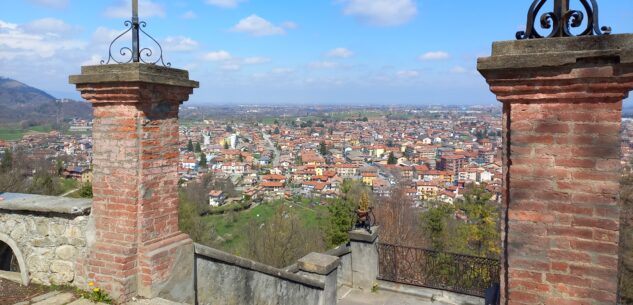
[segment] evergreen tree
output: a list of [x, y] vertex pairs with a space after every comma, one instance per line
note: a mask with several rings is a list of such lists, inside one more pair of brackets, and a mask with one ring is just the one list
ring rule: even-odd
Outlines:
[[274, 132], [272, 132], [276, 135], [280, 134], [280, 130], [279, 127], [275, 127]]
[[500, 252], [500, 246], [499, 244], [500, 238], [497, 226], [499, 216], [497, 207], [489, 201], [493, 194], [486, 191], [484, 186], [473, 186], [464, 193], [464, 200], [456, 205], [464, 211], [470, 221], [459, 228], [459, 233], [464, 241], [460, 245], [463, 247], [469, 246], [469, 249], [460, 249], [464, 252], [470, 250], [475, 250], [475, 255], [484, 256], [497, 256]]
[[355, 221], [354, 212], [354, 204], [342, 199], [338, 199], [328, 206], [329, 215], [328, 220], [324, 229], [326, 241], [328, 248], [332, 248], [346, 243], [349, 239], [349, 231], [352, 227]]
[[195, 146], [195, 152], [200, 153], [202, 151], [201, 148], [200, 142], [197, 142]]
[[390, 152], [388, 159], [388, 164], [393, 165], [397, 164], [398, 162], [397, 158], [395, 157], [393, 152]]
[[6, 172], [10, 171], [13, 166], [13, 154], [10, 150], [5, 150], [4, 153], [2, 160], [0, 162], [0, 172]]
[[200, 160], [199, 164], [201, 168], [202, 167], [206, 168], [207, 166], [207, 162], [206, 155], [202, 152], [200, 155]]
[[224, 144], [224, 149], [229, 149], [229, 145], [228, 141], [225, 141]]
[[452, 212], [452, 208], [441, 203], [436, 206], [431, 208], [422, 214], [422, 225], [433, 250], [440, 251], [446, 250], [447, 244], [446, 237], [447, 239], [447, 221]]
[[319, 146], [319, 150], [322, 156], [323, 154], [323, 156], [327, 155], [327, 146], [325, 142], [321, 142]]
[[79, 191], [79, 194], [81, 198], [92, 198], [93, 196], [93, 188], [91, 183], [89, 182], [83, 183]]
[[194, 147], [191, 139], [189, 139], [187, 146], [187, 150], [188, 152], [192, 152], [194, 151]]

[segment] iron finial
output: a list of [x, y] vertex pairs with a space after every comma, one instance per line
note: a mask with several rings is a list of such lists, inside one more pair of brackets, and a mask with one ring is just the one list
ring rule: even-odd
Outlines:
[[[528, 17], [526, 30], [517, 32], [516, 38], [520, 40], [524, 39], [560, 37], [567, 37], [593, 35], [607, 35], [611, 33], [611, 28], [606, 26], [600, 27], [599, 22], [599, 14], [598, 5], [596, 0], [578, 0], [583, 7], [585, 11], [570, 9], [570, 0], [554, 0], [554, 6], [553, 11], [544, 13], [540, 17], [540, 24], [541, 28], [551, 30], [550, 34], [546, 36], [541, 35], [537, 30], [535, 24], [541, 10], [548, 0], [534, 0], [528, 12]], [[576, 35], [571, 32], [571, 28], [580, 28], [585, 18], [585, 12], [586, 14], [587, 21], [585, 29], [580, 33]]]
[[[122, 64], [133, 62], [135, 63], [139, 62], [149, 64], [160, 64], [167, 67], [171, 67], [171, 63], [165, 63], [163, 57], [163, 51], [161, 46], [156, 39], [155, 39], [142, 29], [146, 27], [146, 22], [139, 20], [138, 11], [138, 0], [132, 0], [132, 16], [131, 20], [126, 20], [123, 24], [128, 28], [111, 42], [109, 48], [109, 56], [107, 61], [102, 60], [100, 64], [108, 64], [111, 62]], [[113, 47], [115, 43], [130, 31], [132, 32], [132, 48], [127, 47], [123, 47], [118, 51], [122, 58], [116, 59], [113, 55]], [[149, 48], [140, 48], [140, 34], [141, 32], [155, 43], [159, 51], [158, 57], [152, 60], [153, 50]]]

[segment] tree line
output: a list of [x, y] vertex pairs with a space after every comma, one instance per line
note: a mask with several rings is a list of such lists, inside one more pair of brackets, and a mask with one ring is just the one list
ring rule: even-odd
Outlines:
[[[2, 152], [0, 159], [0, 193], [5, 192], [23, 193], [43, 195], [60, 196], [65, 190], [63, 180], [63, 174], [67, 159], [63, 157], [52, 159], [34, 157], [24, 150], [17, 150], [13, 151], [7, 149]], [[80, 196], [85, 197], [92, 197], [92, 187], [90, 183], [80, 185], [79, 192]]]

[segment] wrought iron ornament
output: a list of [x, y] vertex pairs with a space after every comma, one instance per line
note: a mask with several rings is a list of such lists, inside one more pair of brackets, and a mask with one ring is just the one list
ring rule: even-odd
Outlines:
[[[526, 30], [517, 32], [516, 38], [520, 40], [526, 39], [560, 37], [567, 37], [591, 35], [607, 35], [611, 33], [611, 28], [606, 26], [600, 27], [599, 22], [599, 12], [596, 0], [578, 0], [583, 7], [585, 12], [578, 10], [570, 9], [570, 0], [554, 0], [554, 7], [553, 11], [541, 14], [541, 9], [550, 0], [534, 0], [529, 10]], [[544, 29], [551, 29], [550, 35], [545, 36], [538, 32], [535, 25], [537, 18], [540, 18], [540, 26]], [[576, 35], [571, 32], [571, 28], [577, 28], [581, 27], [586, 17], [586, 26], [582, 32]]]
[[379, 279], [386, 281], [449, 291], [481, 297], [485, 297], [485, 291], [499, 281], [500, 261], [496, 259], [433, 251], [420, 248], [381, 243], [377, 243], [379, 263]]
[[[122, 64], [134, 62], [140, 62], [148, 64], [160, 64], [166, 67], [171, 67], [171, 63], [165, 63], [163, 57], [163, 49], [156, 39], [143, 30], [147, 25], [145, 21], [139, 21], [138, 12], [138, 0], [132, 0], [132, 19], [124, 21], [124, 24], [128, 29], [118, 36], [110, 43], [109, 50], [109, 56], [107, 61], [102, 60], [100, 64], [109, 64], [113, 62], [118, 64]], [[116, 59], [113, 55], [113, 47], [115, 43], [130, 31], [132, 32], [132, 48], [126, 47], [122, 47], [118, 52], [122, 57], [122, 59]], [[154, 42], [158, 48], [159, 52], [158, 56], [152, 59], [154, 51], [149, 48], [140, 48], [140, 33], [142, 33]]]

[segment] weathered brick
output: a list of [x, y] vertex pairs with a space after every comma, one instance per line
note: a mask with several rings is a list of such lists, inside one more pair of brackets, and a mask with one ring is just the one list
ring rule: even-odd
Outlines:
[[572, 240], [570, 243], [573, 249], [601, 254], [617, 255], [618, 250], [618, 246], [616, 243], [600, 242], [596, 241], [576, 240]]
[[581, 227], [596, 228], [607, 230], [616, 231], [619, 229], [619, 221], [611, 219], [600, 219], [592, 217], [575, 216], [573, 220], [573, 225], [577, 227]]
[[516, 291], [512, 290], [514, 291], [510, 291], [509, 298], [510, 302], [513, 302], [525, 304], [537, 304], [539, 301], [539, 297], [537, 293], [532, 293]]
[[[555, 274], [551, 273], [546, 275], [546, 281], [552, 284], [559, 284], [559, 283], [567, 285], [583, 287], [590, 287], [591, 283], [591, 280], [579, 276], [560, 274]], [[557, 287], [560, 289], [560, 286]]]
[[566, 133], [570, 131], [569, 125], [565, 123], [560, 123], [540, 122], [542, 123], [537, 123], [534, 131], [537, 133], [543, 134], [562, 133]]

